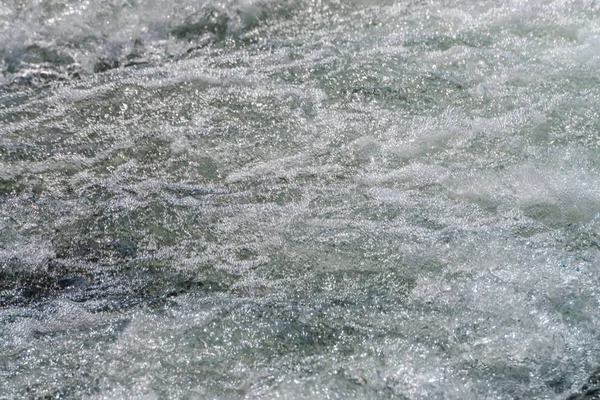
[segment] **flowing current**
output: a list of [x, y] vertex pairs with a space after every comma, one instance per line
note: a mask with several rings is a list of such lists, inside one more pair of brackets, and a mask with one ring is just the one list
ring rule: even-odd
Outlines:
[[0, 6], [0, 398], [186, 399], [590, 399], [600, 377], [600, 2], [593, 0], [423, 0], [405, 1], [321, 0], [183, 0], [3, 0]]

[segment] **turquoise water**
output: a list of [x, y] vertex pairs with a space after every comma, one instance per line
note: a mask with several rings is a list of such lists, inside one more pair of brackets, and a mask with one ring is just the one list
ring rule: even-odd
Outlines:
[[30, 0], [3, 2], [0, 9], [0, 398], [381, 399], [564, 399], [580, 390], [599, 365], [600, 133], [600, 3], [593, 1], [190, 1], [78, 1]]

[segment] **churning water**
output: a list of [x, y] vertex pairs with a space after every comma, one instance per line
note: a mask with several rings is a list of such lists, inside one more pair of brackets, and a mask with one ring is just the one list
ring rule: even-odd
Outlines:
[[0, 398], [397, 399], [562, 399], [600, 382], [600, 252], [600, 2], [593, 0], [412, 1], [276, 0], [176, 1], [158, 0], [2, 0], [0, 10]]

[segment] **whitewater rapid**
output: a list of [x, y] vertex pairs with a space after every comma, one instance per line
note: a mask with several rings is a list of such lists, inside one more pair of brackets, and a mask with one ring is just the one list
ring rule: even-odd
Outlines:
[[600, 2], [587, 1], [383, 1], [336, 0], [206, 1], [120, 0], [104, 1], [10, 0], [0, 6], [0, 398], [397, 399], [563, 399], [599, 384], [600, 157]]

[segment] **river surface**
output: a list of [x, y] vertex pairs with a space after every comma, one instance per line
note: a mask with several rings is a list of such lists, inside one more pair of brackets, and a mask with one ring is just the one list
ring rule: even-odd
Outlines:
[[411, 1], [311, 0], [287, 1], [45, 0], [3, 0], [0, 7], [0, 398], [184, 399], [564, 399], [581, 390], [600, 363], [600, 4], [594, 0]]

